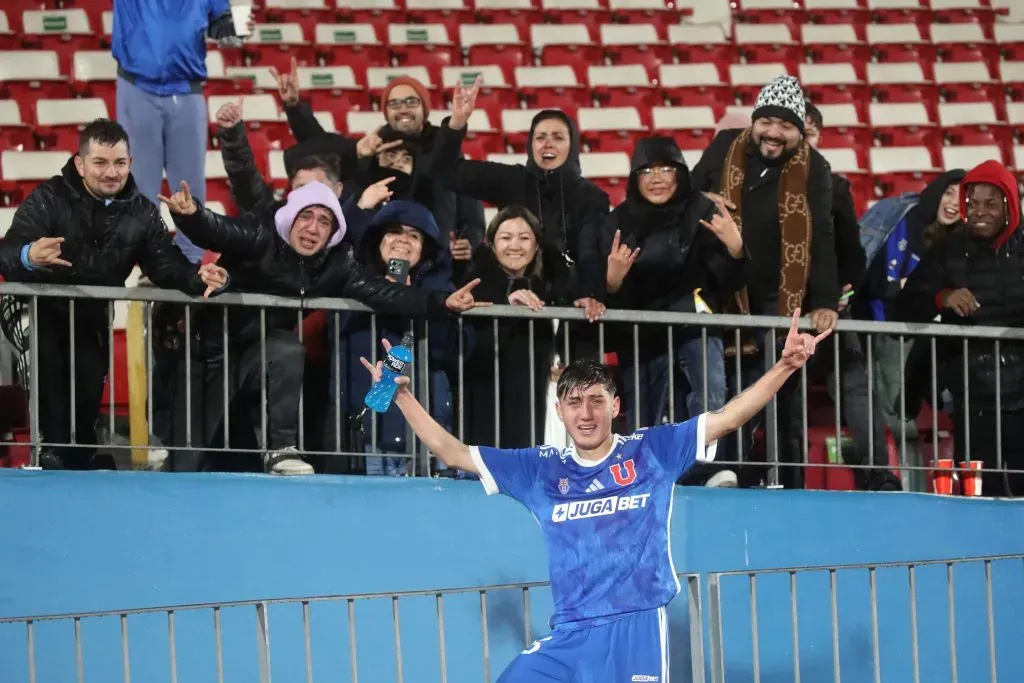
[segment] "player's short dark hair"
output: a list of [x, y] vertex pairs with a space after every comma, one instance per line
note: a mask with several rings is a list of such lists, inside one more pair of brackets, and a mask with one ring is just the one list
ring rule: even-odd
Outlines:
[[805, 116], [817, 127], [820, 132], [823, 129], [824, 125], [823, 115], [819, 108], [808, 100], [805, 104]]
[[611, 396], [615, 396], [617, 392], [617, 385], [614, 375], [608, 366], [593, 360], [575, 360], [567, 366], [560, 377], [556, 387], [556, 395], [559, 400], [573, 393], [585, 391], [594, 385], [599, 385], [606, 389]]
[[98, 118], [86, 125], [82, 130], [80, 134], [78, 152], [79, 156], [84, 156], [88, 153], [90, 145], [94, 142], [104, 146], [112, 147], [122, 142], [130, 149], [130, 145], [128, 135], [124, 128], [117, 122], [106, 118]]
[[331, 154], [324, 154], [320, 155], [310, 155], [300, 158], [294, 165], [291, 170], [292, 180], [299, 171], [304, 171], [319, 170], [323, 172], [328, 180], [332, 183], [336, 183], [340, 181], [340, 159], [337, 155]]

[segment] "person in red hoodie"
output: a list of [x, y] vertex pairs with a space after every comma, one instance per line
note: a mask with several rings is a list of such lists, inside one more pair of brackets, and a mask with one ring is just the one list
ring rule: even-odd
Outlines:
[[[927, 250], [893, 306], [891, 319], [923, 323], [939, 316], [943, 323], [971, 326], [1024, 327], [1024, 234], [1021, 230], [1021, 199], [1014, 175], [1000, 163], [992, 159], [969, 171], [961, 183], [961, 211], [965, 226]], [[1024, 475], [991, 471], [1024, 469], [1024, 383], [1024, 342], [1001, 339], [997, 354], [994, 340], [969, 340], [965, 350], [963, 337], [938, 339], [938, 386], [949, 390], [954, 398], [955, 453], [957, 460], [982, 460], [984, 465], [983, 495], [1024, 495]], [[1001, 428], [1001, 445], [997, 438], [997, 425]]]

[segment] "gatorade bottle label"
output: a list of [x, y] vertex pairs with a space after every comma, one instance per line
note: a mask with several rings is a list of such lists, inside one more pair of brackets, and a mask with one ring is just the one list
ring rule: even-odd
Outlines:
[[402, 374], [406, 364], [405, 362], [389, 354], [384, 360], [384, 366], [391, 370], [396, 374]]

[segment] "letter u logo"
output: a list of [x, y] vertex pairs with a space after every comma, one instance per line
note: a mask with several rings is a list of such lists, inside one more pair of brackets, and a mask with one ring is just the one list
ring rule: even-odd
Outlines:
[[636, 474], [634, 462], [631, 458], [621, 463], [614, 464], [610, 467], [610, 471], [616, 484], [620, 486], [626, 486], [634, 482], [636, 478]]

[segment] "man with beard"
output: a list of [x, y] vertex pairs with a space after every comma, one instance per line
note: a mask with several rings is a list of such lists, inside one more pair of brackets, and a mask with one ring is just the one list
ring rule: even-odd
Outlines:
[[[426, 178], [419, 178], [413, 196], [406, 197], [422, 204], [432, 212], [441, 230], [442, 245], [456, 262], [470, 262], [473, 248], [482, 241], [485, 227], [482, 203], [472, 198], [457, 194]], [[326, 133], [307, 104], [301, 100], [296, 63], [294, 59], [289, 73], [274, 73], [292, 132], [300, 143], [315, 140], [318, 148], [338, 155], [341, 160], [341, 177], [343, 181], [356, 180], [366, 187], [368, 179], [361, 176], [366, 166], [354, 163], [357, 157], [366, 160], [369, 155], [355, 155], [355, 142], [340, 135]], [[419, 146], [418, 155], [421, 159], [429, 158], [433, 152], [436, 128], [428, 119], [430, 98], [427, 88], [415, 78], [401, 77], [390, 80], [381, 97], [380, 110], [385, 114], [385, 122], [393, 131]]]
[[[732, 214], [740, 228], [750, 259], [747, 271], [747, 288], [739, 293], [735, 307], [739, 312], [790, 317], [796, 309], [810, 310], [811, 322], [820, 333], [833, 328], [838, 318], [839, 288], [833, 222], [833, 193], [830, 168], [823, 156], [805, 141], [805, 98], [798, 80], [781, 74], [762, 89], [755, 104], [751, 127], [741, 130], [725, 130], [717, 135], [692, 172], [692, 190], [716, 192], [737, 209]], [[796, 383], [792, 381], [781, 393], [778, 402], [784, 437], [780, 442], [780, 458], [793, 461], [802, 453], [801, 414]], [[803, 484], [800, 468], [784, 468], [783, 483], [795, 488]], [[753, 363], [747, 383], [764, 371], [764, 363]], [[763, 340], [753, 340], [736, 352], [756, 353], [754, 344]]]
[[[66, 163], [60, 174], [40, 184], [18, 208], [11, 227], [0, 244], [0, 275], [12, 281], [72, 285], [123, 286], [136, 263], [156, 286], [177, 289], [192, 295], [211, 294], [228, 282], [224, 269], [211, 264], [198, 267], [189, 262], [171, 239], [155, 205], [142, 195], [132, 176], [128, 135], [118, 123], [100, 118], [82, 129], [78, 152]], [[33, 334], [38, 334], [39, 420], [44, 443], [39, 462], [46, 469], [90, 469], [92, 449], [79, 447], [61, 448], [56, 444], [96, 444], [95, 425], [98, 416], [109, 359], [109, 317], [107, 301], [79, 300], [74, 308], [74, 327], [69, 326], [70, 307], [65, 299], [41, 297]], [[71, 389], [71, 374], [75, 377], [73, 397]]]

